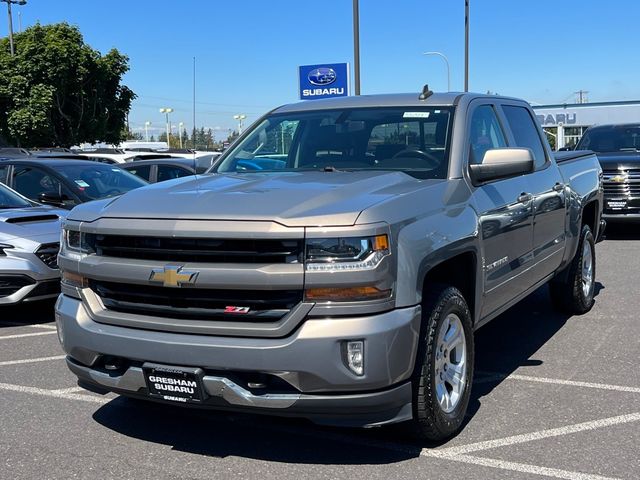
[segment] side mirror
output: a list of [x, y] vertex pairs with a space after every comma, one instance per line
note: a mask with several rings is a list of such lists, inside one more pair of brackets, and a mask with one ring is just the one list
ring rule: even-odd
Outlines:
[[516, 176], [532, 172], [534, 167], [534, 160], [531, 150], [524, 148], [499, 148], [486, 151], [481, 164], [470, 164], [469, 169], [472, 180], [479, 183]]
[[64, 195], [62, 195], [57, 192], [51, 191], [46, 192], [38, 194], [38, 202], [49, 205], [60, 206], [64, 205], [64, 201], [69, 199]]

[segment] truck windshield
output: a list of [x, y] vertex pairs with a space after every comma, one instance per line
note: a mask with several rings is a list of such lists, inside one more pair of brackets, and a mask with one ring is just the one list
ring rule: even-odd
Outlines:
[[211, 170], [219, 173], [232, 172], [259, 172], [317, 170], [389, 170], [402, 171], [418, 178], [446, 178], [449, 161], [449, 149], [452, 114], [452, 107], [395, 107], [391, 108], [360, 108], [337, 110], [323, 110], [270, 115], [253, 127], [249, 134], [231, 148]]
[[620, 125], [618, 126], [612, 126], [592, 128], [587, 130], [576, 147], [577, 150], [586, 149], [601, 153], [610, 152], [640, 152], [640, 125]]

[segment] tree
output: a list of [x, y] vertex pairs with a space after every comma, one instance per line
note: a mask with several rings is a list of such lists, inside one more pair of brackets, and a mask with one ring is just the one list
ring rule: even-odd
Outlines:
[[12, 57], [9, 52], [9, 44], [6, 38], [0, 39], [0, 112], [7, 113], [0, 116], [0, 137], [4, 137], [8, 142], [26, 147], [43, 146], [60, 146], [67, 147], [85, 142], [102, 142], [116, 144], [122, 140], [127, 132], [126, 117], [135, 96], [134, 92], [121, 83], [122, 77], [128, 70], [128, 57], [113, 49], [104, 55], [85, 44], [79, 29], [66, 23], [48, 25], [37, 24], [14, 36], [16, 55]]

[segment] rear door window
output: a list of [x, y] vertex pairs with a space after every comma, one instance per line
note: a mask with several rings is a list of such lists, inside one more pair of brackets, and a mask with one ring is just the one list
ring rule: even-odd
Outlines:
[[186, 169], [178, 166], [170, 165], [158, 165], [157, 177], [157, 181], [159, 182], [167, 180], [174, 179], [190, 175], [193, 175], [193, 173]]
[[126, 168], [126, 170], [135, 175], [147, 181], [149, 181], [150, 177], [151, 167], [150, 165], [141, 165], [139, 166], [135, 166], [128, 168]]
[[535, 168], [538, 169], [546, 164], [546, 154], [539, 134], [533, 119], [527, 108], [509, 105], [503, 105], [503, 110], [507, 119], [517, 147], [528, 148], [532, 151], [534, 159]]

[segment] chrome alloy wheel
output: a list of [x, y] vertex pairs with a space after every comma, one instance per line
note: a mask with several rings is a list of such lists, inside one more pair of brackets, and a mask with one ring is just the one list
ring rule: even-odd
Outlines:
[[583, 294], [585, 298], [589, 298], [593, 285], [594, 278], [593, 277], [593, 256], [592, 245], [589, 241], [584, 241], [582, 256], [582, 288]]
[[436, 398], [442, 410], [446, 413], [451, 413], [457, 406], [465, 390], [466, 384], [467, 357], [465, 333], [460, 318], [455, 314], [451, 313], [446, 317], [441, 325], [438, 333], [435, 360], [435, 376]]

